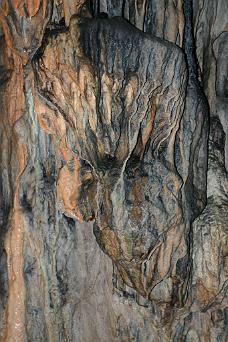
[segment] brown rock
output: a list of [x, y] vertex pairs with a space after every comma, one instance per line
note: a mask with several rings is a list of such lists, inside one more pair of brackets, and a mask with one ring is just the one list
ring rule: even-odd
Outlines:
[[[21, 1], [5, 0], [0, 3], [0, 131], [1, 143], [0, 166], [0, 340], [7, 341], [209, 341], [227, 340], [227, 298], [228, 280], [227, 247], [228, 207], [227, 156], [227, 21], [225, 16], [226, 0], [208, 1], [109, 0], [95, 1]], [[207, 98], [210, 106], [210, 135], [208, 148], [208, 109]]]

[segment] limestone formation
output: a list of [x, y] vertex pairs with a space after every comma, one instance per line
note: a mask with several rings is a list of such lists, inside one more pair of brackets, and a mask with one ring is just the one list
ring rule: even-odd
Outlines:
[[196, 1], [192, 0], [114, 0], [76, 0], [28, 1], [4, 0], [0, 2], [0, 134], [1, 140], [0, 171], [0, 341], [12, 342], [33, 341], [71, 342], [123, 341], [226, 341], [228, 337], [227, 323], [228, 251], [227, 108], [227, 84], [228, 26], [225, 0]]

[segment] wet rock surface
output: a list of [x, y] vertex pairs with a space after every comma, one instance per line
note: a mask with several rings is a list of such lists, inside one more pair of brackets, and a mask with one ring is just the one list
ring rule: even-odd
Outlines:
[[33, 5], [28, 1], [9, 1], [0, 3], [0, 93], [1, 113], [0, 134], [1, 138], [0, 221], [0, 326], [1, 341], [224, 341], [228, 338], [227, 323], [228, 256], [227, 241], [228, 218], [227, 147], [227, 112], [226, 108], [227, 86], [227, 23], [222, 12], [225, 1], [221, 0], [206, 4], [193, 1], [108, 1], [34, 1]]

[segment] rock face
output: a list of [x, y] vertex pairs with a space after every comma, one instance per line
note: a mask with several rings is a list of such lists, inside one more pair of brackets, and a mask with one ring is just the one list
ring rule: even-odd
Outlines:
[[5, 0], [0, 5], [0, 92], [1, 112], [0, 133], [1, 139], [0, 178], [0, 341], [225, 341], [228, 337], [227, 325], [228, 253], [227, 232], [228, 228], [227, 133], [227, 81], [228, 25], [225, 15], [226, 0], [208, 2], [143, 0], [93, 1], [21, 1]]

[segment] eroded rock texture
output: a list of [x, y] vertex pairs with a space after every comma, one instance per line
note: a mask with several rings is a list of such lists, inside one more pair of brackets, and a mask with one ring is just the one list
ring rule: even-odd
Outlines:
[[224, 341], [228, 338], [227, 323], [228, 256], [227, 239], [228, 220], [227, 145], [227, 19], [225, 15], [226, 0], [208, 1], [141, 1], [137, 0], [99, 1], [25, 1], [5, 0], [0, 3], [0, 93], [1, 112], [0, 133], [1, 138], [0, 225], [0, 340], [5, 341]]

